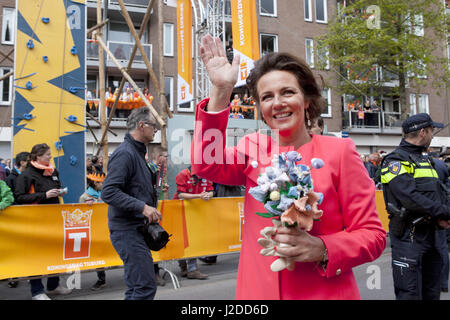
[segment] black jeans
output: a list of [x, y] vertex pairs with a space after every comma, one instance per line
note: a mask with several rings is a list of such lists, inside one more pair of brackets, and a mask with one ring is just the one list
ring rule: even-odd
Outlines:
[[442, 259], [435, 245], [435, 231], [430, 228], [427, 230], [421, 229], [415, 232], [412, 241], [410, 235], [410, 228], [407, 229], [404, 235], [400, 238], [390, 234], [392, 251], [392, 266], [395, 294], [397, 300], [440, 300], [440, 278], [442, 266]]
[[153, 300], [156, 293], [157, 286], [155, 277], [153, 261], [151, 253], [145, 242], [141, 233], [137, 230], [131, 230], [119, 231], [115, 230], [111, 232], [110, 237], [112, 244], [122, 260], [124, 264], [124, 278], [127, 289], [125, 293], [125, 300]]

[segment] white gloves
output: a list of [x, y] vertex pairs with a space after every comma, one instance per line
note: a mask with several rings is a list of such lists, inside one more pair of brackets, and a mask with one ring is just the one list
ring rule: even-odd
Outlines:
[[273, 240], [272, 236], [276, 234], [276, 229], [281, 226], [281, 222], [276, 219], [272, 219], [274, 226], [272, 227], [265, 227], [260, 233], [265, 238], [259, 238], [258, 242], [263, 248], [259, 253], [265, 256], [278, 256], [279, 258], [272, 263], [270, 268], [273, 272], [277, 272], [282, 270], [286, 268], [291, 271], [295, 269], [295, 261], [291, 260], [291, 259], [281, 255], [276, 251], [275, 247], [278, 246], [280, 247], [289, 246], [288, 244], [279, 243]]

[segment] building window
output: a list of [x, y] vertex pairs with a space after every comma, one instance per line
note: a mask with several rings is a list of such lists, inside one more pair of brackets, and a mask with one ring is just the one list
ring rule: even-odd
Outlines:
[[260, 34], [261, 57], [268, 53], [273, 52], [277, 52], [278, 50], [278, 38], [276, 35], [266, 34]]
[[[1, 96], [0, 104], [4, 105], [8, 105], [11, 103], [12, 87], [12, 83], [11, 79], [12, 77], [11, 76], [4, 79], [4, 80], [0, 82], [0, 98]], [[12, 68], [0, 68], [0, 77], [1, 77], [12, 71]]]
[[163, 36], [164, 42], [163, 46], [164, 50], [164, 56], [174, 56], [174, 24], [164, 23], [163, 28]]
[[411, 94], [409, 95], [410, 105], [410, 115], [413, 115], [417, 113], [416, 108], [416, 96], [415, 94]]
[[13, 8], [3, 8], [2, 32], [2, 43], [5, 44], [14, 44], [15, 34], [15, 9]]
[[331, 108], [331, 90], [330, 88], [326, 88], [322, 90], [322, 95], [326, 102], [325, 107], [322, 114], [321, 115], [322, 117], [326, 117], [330, 118], [332, 117]]
[[260, 8], [260, 15], [271, 16], [277, 16], [277, 1], [275, 0], [260, 0], [259, 6]]
[[174, 98], [173, 89], [173, 77], [170, 77], [166, 76], [165, 79], [165, 95], [171, 111], [173, 111], [173, 102]]
[[327, 23], [327, 4], [326, 0], [316, 0], [315, 3], [316, 22], [325, 23]]
[[312, 22], [312, 13], [311, 0], [304, 0], [304, 20]]
[[329, 52], [328, 47], [318, 47], [317, 51], [318, 57], [318, 67], [324, 70], [328, 70], [330, 69]]
[[305, 40], [306, 54], [306, 61], [312, 69], [313, 67], [314, 69], [314, 52], [313, 39], [306, 38]]
[[429, 113], [429, 103], [428, 94], [419, 94], [418, 97], [418, 113]]

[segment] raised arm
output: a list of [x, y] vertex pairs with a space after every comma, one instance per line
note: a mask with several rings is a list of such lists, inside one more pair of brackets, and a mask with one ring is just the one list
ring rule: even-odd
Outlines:
[[233, 89], [238, 77], [240, 56], [235, 56], [231, 64], [229, 63], [222, 43], [219, 38], [214, 38], [208, 34], [202, 37], [202, 44], [200, 47], [200, 54], [210, 79], [212, 86], [210, 93], [210, 100], [207, 109], [210, 111], [217, 112], [223, 110], [228, 106]]

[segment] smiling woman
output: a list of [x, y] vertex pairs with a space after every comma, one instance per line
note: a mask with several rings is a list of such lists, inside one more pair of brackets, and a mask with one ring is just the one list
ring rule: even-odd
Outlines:
[[[319, 135], [309, 135], [307, 129], [308, 123], [320, 115], [323, 104], [320, 86], [316, 83], [313, 73], [304, 61], [289, 54], [279, 53], [269, 54], [257, 61], [247, 80], [247, 85], [259, 108], [265, 122], [278, 137], [274, 139], [260, 132], [244, 136], [235, 148], [226, 148], [226, 129], [230, 110], [229, 101], [239, 70], [239, 57], [234, 58], [232, 64], [228, 62], [221, 41], [206, 35], [202, 40], [201, 55], [212, 84], [210, 99], [205, 99], [198, 104], [196, 112], [196, 123], [192, 145], [192, 173], [220, 184], [231, 185], [245, 185], [247, 191], [257, 186], [258, 178], [275, 160], [291, 151], [296, 151], [300, 156], [296, 164], [309, 166], [316, 159], [322, 159], [325, 165], [319, 170], [311, 170], [311, 178], [314, 182], [314, 191], [323, 194], [323, 200], [318, 209], [324, 211], [320, 221], [315, 221], [311, 230], [305, 231], [298, 226], [288, 227], [279, 225], [271, 238], [275, 246], [272, 250], [279, 256], [294, 260], [295, 268], [272, 273], [270, 266], [274, 261], [274, 257], [263, 256], [257, 240], [263, 230], [274, 229], [270, 221], [257, 214], [266, 211], [265, 206], [247, 193], [245, 197], [243, 240], [238, 272], [236, 299], [360, 299], [359, 292], [352, 271], [353, 267], [373, 260], [379, 257], [386, 245], [386, 234], [378, 217], [375, 200], [375, 187], [360, 159], [352, 140]], [[216, 150], [213, 162], [198, 156], [219, 145], [223, 146], [222, 150]], [[213, 141], [207, 137], [211, 131], [222, 133]]]

